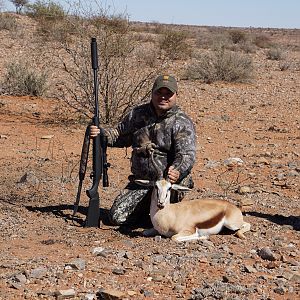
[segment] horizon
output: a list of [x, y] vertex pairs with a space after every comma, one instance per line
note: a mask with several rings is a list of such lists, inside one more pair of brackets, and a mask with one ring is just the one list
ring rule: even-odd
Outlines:
[[[296, 0], [261, 0], [244, 1], [236, 0], [212, 0], [208, 3], [197, 0], [188, 0], [184, 2], [180, 0], [152, 0], [151, 3], [147, 1], [143, 3], [139, 0], [107, 0], [103, 1], [93, 0], [87, 0], [83, 5], [80, 1], [80, 7], [84, 7], [96, 13], [98, 9], [103, 9], [113, 15], [123, 15], [128, 16], [129, 21], [133, 22], [150, 23], [156, 23], [176, 25], [199, 26], [222, 27], [247, 28], [284, 29], [300, 29], [300, 20], [299, 16], [300, 6], [300, 1]], [[79, 0], [74, 1], [66, 0], [53, 0], [53, 2], [60, 4], [67, 11], [72, 11]], [[11, 11], [15, 12], [15, 7], [10, 0], [3, 0], [3, 11]], [[35, 1], [29, 1], [30, 4]]]

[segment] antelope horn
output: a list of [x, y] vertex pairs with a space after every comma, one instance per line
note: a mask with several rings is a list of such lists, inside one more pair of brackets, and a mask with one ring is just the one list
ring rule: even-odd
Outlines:
[[154, 151], [152, 148], [150, 151], [150, 155], [151, 161], [157, 172], [158, 178], [162, 178], [163, 177], [163, 173], [162, 171], [159, 167], [154, 158]]
[[183, 163], [184, 159], [184, 157], [182, 153], [178, 153], [177, 155], [181, 157], [181, 159], [179, 165], [174, 169], [179, 170]]

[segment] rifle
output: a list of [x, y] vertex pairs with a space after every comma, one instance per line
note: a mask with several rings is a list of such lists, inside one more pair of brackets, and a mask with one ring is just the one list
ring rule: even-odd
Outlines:
[[[100, 226], [100, 204], [98, 188], [101, 178], [102, 178], [103, 187], [109, 186], [107, 170], [110, 165], [107, 161], [106, 151], [107, 149], [107, 139], [102, 128], [100, 128], [100, 134], [93, 138], [93, 170], [90, 176], [93, 181], [92, 187], [88, 190], [86, 192], [89, 199], [89, 204], [88, 211], [85, 223], [85, 227], [96, 227]], [[85, 177], [90, 143], [89, 130], [89, 125], [86, 130], [82, 150], [79, 171], [79, 182], [76, 199], [74, 204], [73, 215], [73, 219], [78, 209], [83, 181]], [[97, 74], [98, 70], [98, 59], [96, 38], [92, 38], [91, 43], [91, 58], [94, 80], [94, 88], [93, 92], [95, 103], [95, 107], [93, 121], [93, 125], [99, 127], [100, 123], [98, 97], [98, 78]]]

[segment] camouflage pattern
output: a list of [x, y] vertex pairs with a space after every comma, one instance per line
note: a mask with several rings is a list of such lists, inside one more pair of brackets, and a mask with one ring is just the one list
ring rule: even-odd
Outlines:
[[[157, 116], [151, 103], [147, 103], [134, 108], [123, 120], [116, 128], [110, 128], [105, 130], [108, 140], [109, 146], [116, 147], [132, 147], [131, 166], [131, 171], [134, 179], [139, 179], [156, 180], [161, 177], [158, 173], [157, 166], [164, 176], [171, 165], [178, 169], [181, 175], [178, 182], [187, 182], [186, 185], [192, 187], [193, 185], [190, 172], [195, 162], [195, 149], [196, 137], [194, 125], [189, 117], [176, 105], [169, 110], [162, 116]], [[139, 188], [131, 184], [125, 191], [118, 196], [113, 205], [111, 211], [111, 216], [114, 223], [120, 224], [127, 223], [129, 216], [134, 213], [140, 203], [145, 200], [146, 195], [148, 195], [147, 205], [150, 205], [149, 189]], [[154, 149], [154, 157], [157, 167], [153, 165], [149, 152]]]
[[[129, 225], [140, 225], [147, 226], [151, 224], [150, 215], [150, 207], [152, 188], [141, 187], [133, 182], [130, 182], [125, 188], [117, 197], [114, 202], [110, 210], [110, 218], [112, 223], [118, 225], [124, 224]], [[185, 192], [178, 192], [172, 189], [170, 202], [175, 203], [181, 201], [184, 197]], [[182, 180], [180, 184], [188, 187], [193, 189], [194, 185], [191, 175], [190, 174]]]

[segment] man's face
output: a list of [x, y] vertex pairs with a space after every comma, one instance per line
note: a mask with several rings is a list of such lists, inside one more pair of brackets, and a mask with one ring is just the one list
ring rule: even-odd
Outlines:
[[163, 87], [152, 93], [152, 103], [154, 107], [156, 112], [158, 115], [162, 115], [176, 104], [176, 97], [178, 96], [167, 88]]

